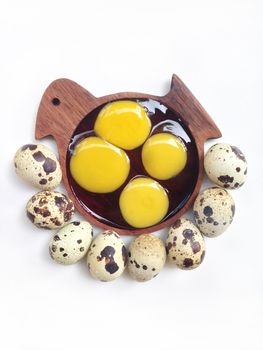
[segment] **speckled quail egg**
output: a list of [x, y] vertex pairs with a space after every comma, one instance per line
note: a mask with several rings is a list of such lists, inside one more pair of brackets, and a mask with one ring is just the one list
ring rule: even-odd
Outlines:
[[40, 227], [52, 229], [56, 229], [62, 227], [69, 222], [72, 217], [74, 213], [74, 206], [71, 200], [61, 193], [53, 191], [43, 191], [38, 193], [31, 197], [27, 204], [26, 208], [26, 212], [28, 217], [32, 223], [38, 227]]
[[52, 190], [57, 187], [60, 183], [62, 178], [62, 174], [61, 170], [60, 165], [54, 153], [47, 147], [43, 145], [39, 144], [27, 144], [18, 149], [15, 155], [14, 161], [16, 172], [19, 176], [29, 183], [38, 188], [42, 190]]
[[170, 228], [166, 242], [166, 248], [168, 260], [170, 262], [177, 265], [179, 268], [188, 270], [193, 269], [199, 266], [202, 262], [204, 258], [205, 254], [205, 244], [204, 239], [198, 228], [189, 220], [184, 218], [182, 218], [177, 220], [171, 228]]
[[127, 260], [127, 251], [125, 246], [122, 240], [119, 235], [115, 232], [111, 230], [107, 230], [107, 231], [100, 233], [92, 242], [88, 251], [87, 258], [87, 263], [89, 270], [91, 274], [94, 278], [104, 282], [111, 281], [119, 277], [123, 272], [126, 266]]
[[59, 230], [53, 237], [50, 242], [49, 249], [51, 258], [59, 263], [68, 265], [73, 264], [77, 262], [83, 258], [86, 254], [92, 240], [93, 232], [92, 227], [89, 222], [85, 221], [75, 221], [68, 224]]
[[166, 259], [166, 253], [164, 244], [161, 239], [153, 235], [149, 234], [142, 234], [134, 239], [131, 243], [129, 247], [128, 260], [128, 271], [131, 277], [136, 280], [141, 282], [150, 280], [158, 275], [165, 263]]
[[228, 227], [231, 223], [233, 219], [235, 212], [235, 206], [234, 201], [230, 194], [225, 190], [221, 188], [217, 187], [213, 187], [207, 189], [199, 194], [196, 199], [193, 207], [195, 220], [197, 225], [202, 233], [206, 236], [210, 237], [214, 237], [219, 235], [223, 233]]
[[211, 147], [207, 152], [204, 159], [204, 167], [207, 175], [211, 181], [222, 187], [230, 189], [234, 189], [238, 188], [243, 185], [246, 179], [247, 171], [247, 163], [245, 157], [241, 151], [237, 147], [227, 144], [219, 143]]

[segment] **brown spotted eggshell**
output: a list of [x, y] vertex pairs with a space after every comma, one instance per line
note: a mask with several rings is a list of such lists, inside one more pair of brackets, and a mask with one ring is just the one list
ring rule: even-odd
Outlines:
[[76, 263], [80, 260], [86, 255], [91, 242], [92, 241], [93, 231], [92, 227], [89, 222], [85, 221], [73, 221], [62, 228], [54, 235], [50, 242], [49, 249], [50, 255], [52, 259], [61, 264], [67, 265]]
[[126, 266], [127, 260], [127, 251], [123, 241], [117, 233], [111, 230], [108, 230], [99, 234], [98, 234], [91, 244], [87, 256], [87, 262], [88, 268], [91, 274], [94, 278], [105, 282], [114, 280], [120, 276], [123, 272]]
[[168, 261], [182, 269], [188, 270], [193, 269], [199, 266], [202, 262], [204, 258], [205, 254], [205, 244], [204, 239], [198, 228], [189, 220], [184, 218], [182, 218], [177, 220], [171, 228], [170, 228], [166, 242], [166, 249], [167, 253]]
[[140, 282], [151, 280], [152, 278], [157, 276], [163, 267], [165, 263], [166, 259], [166, 253], [164, 244], [161, 239], [153, 235], [149, 234], [142, 234], [136, 238], [132, 241], [129, 247], [128, 260], [128, 271], [131, 277], [136, 280]]
[[28, 217], [33, 224], [38, 227], [46, 228], [51, 229], [56, 229], [62, 227], [71, 220], [74, 213], [74, 206], [71, 200], [63, 194], [58, 192], [52, 191], [43, 191], [38, 193], [31, 197], [27, 204], [26, 208], [26, 212]]
[[16, 152], [15, 156], [14, 161], [16, 172], [19, 176], [32, 185], [40, 189], [45, 190], [52, 190], [57, 187], [60, 183], [62, 178], [62, 174], [61, 170], [60, 165], [54, 153], [47, 147], [43, 145], [39, 144], [28, 144], [23, 146]]
[[195, 220], [198, 227], [203, 234], [208, 237], [215, 237], [222, 234], [229, 226], [233, 219], [235, 212], [235, 204], [233, 199], [231, 195], [225, 190], [221, 188], [217, 187], [213, 187], [207, 189], [199, 194], [196, 199], [193, 207]]
[[219, 143], [211, 147], [207, 152], [204, 159], [204, 167], [207, 175], [211, 181], [222, 187], [229, 189], [235, 189], [241, 187], [244, 183], [246, 179], [247, 173], [247, 163], [245, 157], [238, 147], [227, 144]]

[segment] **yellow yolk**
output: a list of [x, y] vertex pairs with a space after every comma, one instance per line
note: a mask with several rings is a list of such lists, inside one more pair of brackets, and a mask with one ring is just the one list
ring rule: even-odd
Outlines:
[[169, 205], [169, 202], [167, 194], [163, 187], [157, 182], [152, 179], [144, 177], [139, 177], [130, 181], [126, 187], [122, 191], [119, 201], [120, 210], [123, 217], [129, 225], [138, 228], [142, 228], [154, 225], [161, 221], [167, 213]]
[[144, 167], [148, 174], [157, 179], [166, 180], [176, 176], [183, 170], [186, 164], [187, 158], [187, 152], [185, 147], [182, 141], [177, 137], [171, 134], [167, 133], [160, 133], [152, 136], [147, 140], [143, 146], [142, 153], [142, 160]]
[[88, 137], [81, 141], [76, 147], [70, 161], [70, 172], [75, 181], [83, 188], [91, 192], [100, 193], [107, 193], [112, 192], [121, 186], [129, 174], [130, 166], [129, 158], [124, 151], [116, 147], [97, 137]]
[[151, 124], [150, 120], [144, 108], [139, 104], [133, 101], [117, 101], [108, 104], [101, 110], [96, 120], [95, 127], [94, 126], [95, 131], [100, 137], [113, 144], [119, 147], [127, 150], [131, 150], [143, 144], [150, 132]]

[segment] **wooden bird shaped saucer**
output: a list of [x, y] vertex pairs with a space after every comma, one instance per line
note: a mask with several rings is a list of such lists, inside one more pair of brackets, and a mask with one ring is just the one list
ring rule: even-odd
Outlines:
[[[112, 229], [121, 234], [129, 234], [133, 235], [152, 232], [163, 228], [174, 223], [176, 219], [189, 209], [198, 193], [202, 182], [204, 142], [208, 139], [221, 137], [221, 133], [211, 118], [189, 90], [177, 76], [173, 75], [170, 91], [164, 96], [155, 96], [141, 93], [123, 92], [97, 98], [73, 81], [66, 79], [58, 79], [51, 83], [45, 91], [40, 103], [36, 121], [35, 136], [38, 140], [48, 136], [53, 136], [57, 144], [64, 184], [67, 192], [79, 212], [89, 221], [99, 227], [106, 229]], [[170, 132], [179, 135], [187, 144], [188, 159], [185, 169], [180, 174], [171, 180], [159, 181], [169, 194], [169, 211], [163, 220], [154, 226], [143, 228], [134, 228], [128, 225], [122, 217], [118, 204], [120, 194], [125, 185], [134, 177], [139, 175], [148, 176], [144, 169], [141, 159], [141, 147], [128, 152], [131, 164], [130, 173], [125, 183], [116, 191], [106, 194], [96, 194], [83, 190], [73, 179], [69, 170], [69, 160], [72, 152], [71, 147], [74, 140], [85, 132], [92, 130], [99, 111], [108, 103], [118, 100], [134, 100], [143, 105], [148, 110], [152, 125], [152, 132]]]

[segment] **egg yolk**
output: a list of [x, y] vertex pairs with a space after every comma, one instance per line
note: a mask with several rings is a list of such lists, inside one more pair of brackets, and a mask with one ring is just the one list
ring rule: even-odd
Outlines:
[[168, 211], [169, 203], [167, 194], [163, 187], [157, 182], [152, 179], [144, 177], [139, 177], [130, 181], [121, 193], [119, 201], [120, 210], [123, 217], [129, 225], [138, 228], [142, 228], [154, 225], [162, 220]]
[[108, 104], [101, 110], [96, 120], [94, 129], [98, 136], [119, 147], [127, 150], [131, 150], [143, 144], [150, 132], [151, 126], [151, 122], [144, 108], [139, 104], [133, 101], [117, 101]]
[[122, 150], [97, 137], [88, 137], [81, 141], [76, 147], [70, 161], [70, 172], [75, 181], [83, 188], [91, 192], [100, 193], [107, 193], [112, 192], [121, 186], [128, 176], [130, 168], [130, 163], [127, 154]]
[[152, 136], [147, 140], [143, 146], [142, 153], [142, 160], [144, 167], [148, 174], [157, 179], [166, 180], [176, 176], [183, 170], [186, 164], [187, 160], [187, 152], [185, 146], [180, 138], [168, 133], [160, 133]]

